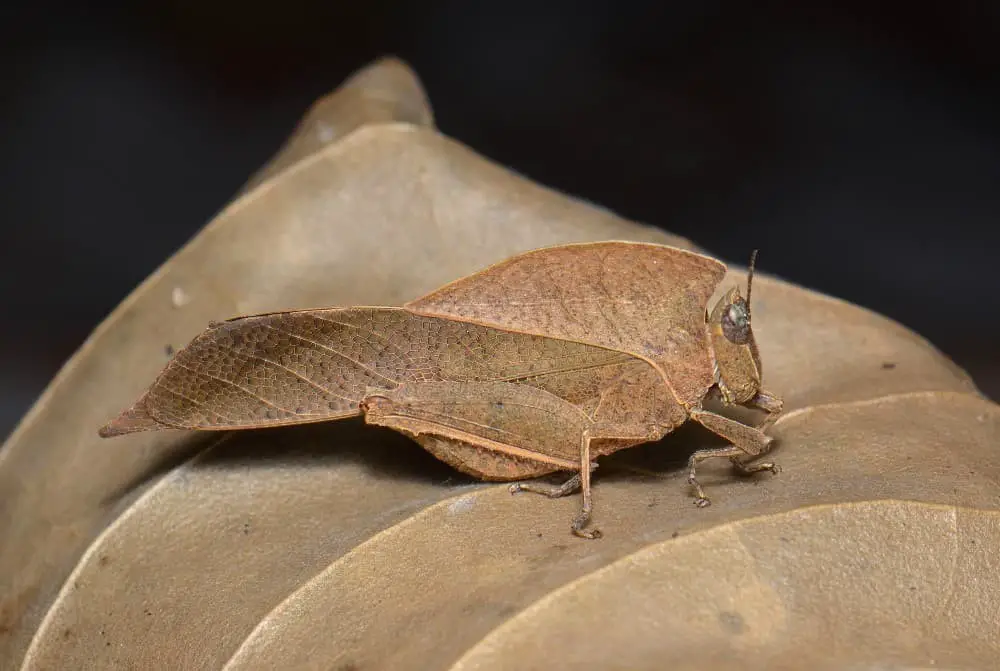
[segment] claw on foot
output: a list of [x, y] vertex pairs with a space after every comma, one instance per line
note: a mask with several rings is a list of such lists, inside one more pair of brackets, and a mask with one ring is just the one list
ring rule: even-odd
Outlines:
[[781, 467], [774, 463], [770, 462], [746, 465], [738, 461], [734, 461], [735, 470], [737, 474], [744, 476], [750, 476], [762, 472], [767, 471], [775, 475], [781, 472]]
[[759, 467], [754, 471], [757, 472], [768, 471], [773, 474], [777, 474], [781, 472], [781, 467], [775, 463], [767, 462], [768, 463], [760, 464]]
[[695, 495], [694, 504], [700, 508], [710, 505], [710, 502], [704, 491], [704, 490], [696, 478], [695, 473], [691, 472], [688, 477], [688, 482], [690, 486], [694, 487], [695, 491]]
[[574, 535], [586, 539], [600, 539], [603, 535], [599, 529], [594, 528], [590, 529], [583, 529], [588, 525], [591, 520], [591, 514], [589, 510], [584, 510], [575, 518], [571, 526], [571, 530]]
[[582, 528], [589, 522], [589, 515], [588, 517], [575, 520], [571, 526], [572, 533], [577, 536], [586, 539], [600, 539], [603, 535], [599, 529], [586, 529]]

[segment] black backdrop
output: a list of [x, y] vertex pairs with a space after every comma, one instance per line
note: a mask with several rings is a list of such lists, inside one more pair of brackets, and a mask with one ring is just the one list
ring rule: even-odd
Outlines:
[[987, 393], [1000, 398], [1000, 287], [993, 261], [1000, 250], [1000, 99], [1000, 3], [956, 1], [936, 4], [811, 3], [685, 2], [344, 2], [303, 0], [264, 4], [231, 0], [147, 1], [97, 11], [85, 3], [19, 2], [0, 9], [4, 74], [0, 115], [3, 238], [0, 247], [0, 433], [8, 432], [59, 366], [118, 301], [211, 217], [281, 143], [310, 103], [379, 55], [398, 54], [416, 69], [428, 91], [440, 129], [474, 149], [544, 183], [686, 236], [726, 259], [743, 262], [752, 247], [761, 247], [761, 266], [769, 272], [876, 309], [919, 331], [970, 371]]

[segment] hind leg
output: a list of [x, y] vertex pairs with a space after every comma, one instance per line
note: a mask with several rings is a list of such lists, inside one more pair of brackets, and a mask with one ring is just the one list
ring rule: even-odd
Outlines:
[[[510, 485], [510, 492], [513, 494], [521, 492], [528, 492], [540, 494], [550, 498], [559, 498], [576, 492], [581, 487], [581, 475], [577, 473], [560, 485], [551, 485], [533, 481], [517, 482]], [[591, 470], [593, 471], [598, 466], [592, 463]]]
[[522, 482], [511, 485], [510, 490], [512, 494], [522, 491], [534, 492], [553, 499], [573, 493], [578, 489], [582, 489], [582, 504], [580, 512], [571, 525], [572, 532], [579, 537], [590, 539], [600, 538], [603, 534], [597, 529], [585, 530], [592, 516], [593, 505], [590, 481], [591, 474], [598, 466], [591, 459], [590, 442], [596, 438], [605, 439], [617, 439], [628, 442], [658, 440], [662, 435], [662, 431], [656, 426], [641, 427], [624, 425], [598, 424], [584, 430], [581, 435], [580, 460], [580, 471], [571, 478], [560, 485], [547, 485], [531, 482]]
[[547, 485], [529, 482], [515, 483], [509, 487], [512, 494], [524, 491], [541, 494], [550, 498], [562, 497], [581, 489], [583, 500], [581, 510], [571, 525], [571, 529], [574, 535], [588, 539], [599, 539], [603, 534], [597, 529], [583, 530], [590, 520], [593, 508], [590, 483], [590, 474], [598, 466], [590, 461], [590, 434], [589, 429], [584, 431], [581, 437], [581, 463], [579, 472], [561, 485]]

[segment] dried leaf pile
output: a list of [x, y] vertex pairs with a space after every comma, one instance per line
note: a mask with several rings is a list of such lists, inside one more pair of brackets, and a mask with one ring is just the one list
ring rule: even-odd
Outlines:
[[[764, 364], [765, 385], [784, 399], [786, 411], [772, 430], [782, 474], [742, 480], [725, 465], [707, 463], [700, 476], [714, 494], [711, 508], [695, 508], [680, 465], [692, 451], [715, 441], [705, 429], [684, 428], [659, 443], [620, 452], [602, 463], [593, 485], [605, 537], [597, 542], [573, 538], [565, 527], [579, 501], [510, 495], [504, 485], [478, 483], [455, 472], [398, 434], [352, 421], [231, 434], [143, 433], [102, 441], [96, 429], [142, 392], [167, 361], [166, 349], [183, 347], [212, 320], [267, 311], [353, 305], [400, 305], [456, 278], [528, 249], [569, 242], [614, 239], [659, 242], [696, 250], [693, 244], [546, 189], [486, 160], [436, 130], [421, 86], [405, 64], [384, 60], [360, 72], [312, 109], [287, 145], [222, 212], [120, 305], [67, 363], [0, 452], [0, 669], [416, 669], [669, 668], [690, 669], [994, 668], [1000, 652], [1000, 407], [982, 397], [966, 375], [920, 337], [879, 315], [761, 274], [754, 283], [754, 328]], [[747, 279], [732, 266], [718, 292]]]

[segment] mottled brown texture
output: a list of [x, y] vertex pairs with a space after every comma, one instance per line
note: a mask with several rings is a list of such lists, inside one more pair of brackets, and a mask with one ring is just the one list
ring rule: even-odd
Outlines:
[[425, 449], [439, 459], [465, 474], [486, 481], [508, 481], [520, 478], [530, 478], [545, 475], [559, 469], [550, 462], [531, 457], [521, 457], [504, 450], [484, 449], [464, 441], [445, 437], [431, 433], [423, 433], [410, 436]]
[[[629, 361], [627, 356], [598, 347], [488, 328], [444, 319], [416, 315], [399, 308], [344, 308], [277, 313], [233, 319], [210, 327], [174, 356], [146, 393], [124, 415], [123, 427], [115, 420], [101, 429], [102, 436], [160, 428], [207, 429], [225, 430], [288, 425], [336, 419], [359, 414], [362, 399], [377, 390], [391, 390], [404, 383], [440, 382], [527, 381], [541, 388], [551, 388], [571, 402], [586, 401], [598, 391], [592, 380], [601, 378], [600, 371], [579, 381], [574, 377], [563, 384], [560, 374], [588, 371]], [[141, 424], [140, 414], [151, 420]]]
[[698, 404], [713, 382], [710, 353], [705, 344], [705, 305], [725, 273], [725, 266], [717, 260], [696, 253], [650, 245], [634, 244], [607, 245], [579, 244], [534, 251], [509, 259], [406, 304], [407, 308], [418, 313], [453, 317], [490, 326], [498, 326], [534, 334], [592, 343], [642, 357], [657, 367], [683, 405]]
[[[121, 304], [65, 367], [0, 451], [0, 669], [55, 669], [537, 669], [566, 668], [697, 669], [992, 668], [998, 656], [1000, 461], [1000, 409], [979, 395], [967, 375], [916, 334], [877, 314], [764, 275], [754, 280], [753, 317], [768, 388], [781, 393], [786, 412], [772, 427], [783, 472], [778, 478], [734, 479], [726, 468], [705, 467], [708, 484], [725, 484], [726, 494], [704, 511], [691, 505], [680, 466], [688, 453], [718, 443], [697, 426], [682, 428], [658, 444], [612, 455], [595, 473], [594, 496], [609, 535], [594, 544], [566, 537], [564, 516], [574, 513], [575, 501], [510, 496], [506, 485], [473, 484], [395, 433], [349, 421], [231, 435], [206, 449], [186, 432], [142, 432], [102, 441], [93, 429], [137, 397], [162, 368], [164, 343], [184, 345], [220, 316], [335, 305], [399, 305], [457, 278], [531, 248], [586, 240], [627, 239], [687, 246], [691, 244], [524, 181], [423, 125], [383, 123], [383, 109], [416, 110], [419, 86], [411, 79], [354, 100], [390, 99], [370, 114], [382, 125], [357, 123], [359, 106], [325, 105], [313, 112], [346, 116], [306, 121], [299, 132], [313, 134], [320, 120], [351, 133], [302, 139], [303, 157], [270, 170], [269, 178], [241, 196]], [[732, 265], [710, 304], [747, 279], [744, 269]], [[394, 81], [406, 68], [388, 62], [367, 73], [379, 82]], [[191, 298], [180, 308], [170, 298], [178, 286]]]
[[[748, 306], [734, 286], [708, 315], [705, 303], [726, 271], [722, 262], [680, 248], [636, 242], [604, 241], [532, 250], [455, 282], [401, 308], [348, 308], [284, 312], [238, 318], [212, 325], [173, 358], [143, 397], [98, 431], [103, 438], [163, 428], [227, 430], [261, 428], [344, 418], [364, 412], [368, 422], [395, 429], [415, 438], [429, 433], [452, 444], [441, 456], [464, 472], [490, 480], [528, 478], [543, 472], [536, 461], [560, 470], [576, 470], [582, 497], [581, 512], [570, 527], [576, 536], [599, 538], [599, 530], [584, 532], [592, 513], [590, 473], [599, 454], [590, 441], [601, 441], [601, 454], [661, 438], [689, 417], [732, 443], [729, 447], [699, 450], [688, 461], [689, 481], [700, 507], [710, 502], [696, 475], [697, 465], [710, 458], [729, 458], [743, 475], [778, 468], [770, 462], [748, 467], [747, 462], [766, 452], [772, 440], [763, 433], [783, 409], [779, 398], [761, 390], [759, 354], [753, 338]], [[701, 408], [712, 385], [726, 405], [737, 403], [767, 411], [769, 416], [756, 428]], [[574, 489], [531, 486], [514, 487], [511, 491], [570, 494]], [[516, 456], [515, 461], [474, 457], [469, 447]], [[427, 406], [419, 395], [426, 391], [434, 402]], [[659, 376], [643, 375], [642, 367], [652, 367]]]
[[[411, 435], [430, 433], [466, 443], [471, 447], [550, 464], [553, 470], [574, 470], [578, 468], [581, 433], [593, 424], [593, 420], [577, 406], [541, 389], [509, 382], [434, 382], [419, 384], [405, 384], [390, 392], [373, 394], [366, 399], [365, 418], [368, 423], [389, 427]], [[502, 479], [506, 473], [501, 469], [477, 470], [467, 461], [465, 472], [491, 480]], [[525, 477], [522, 473], [514, 472], [513, 478]]]

